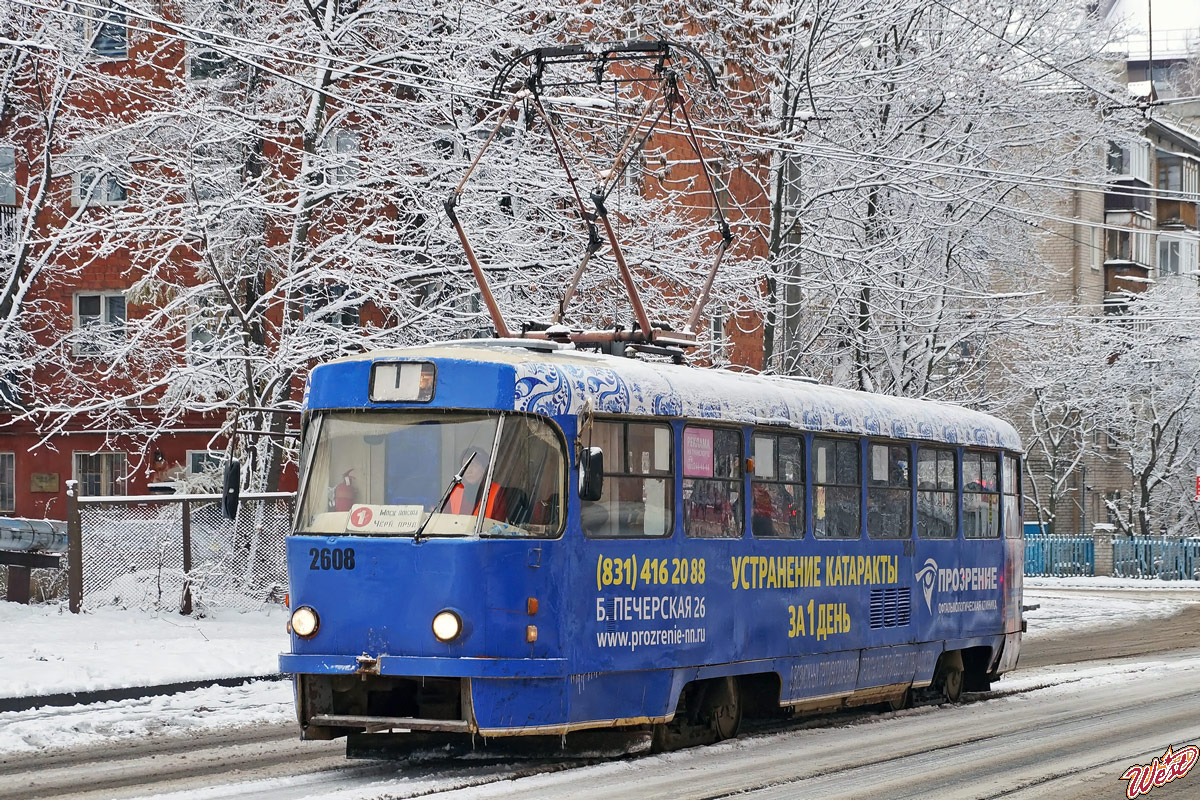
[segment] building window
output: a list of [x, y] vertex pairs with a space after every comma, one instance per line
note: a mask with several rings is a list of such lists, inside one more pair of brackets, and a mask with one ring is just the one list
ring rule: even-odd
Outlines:
[[752, 458], [753, 468], [751, 487], [752, 508], [751, 523], [752, 534], [759, 538], [803, 538], [805, 531], [805, 493], [804, 440], [797, 436], [757, 433], [752, 436]]
[[127, 192], [119, 175], [94, 163], [84, 163], [75, 174], [72, 198], [72, 204], [77, 207], [84, 206], [102, 206], [123, 204], [127, 198]]
[[184, 188], [188, 199], [203, 203], [210, 200], [226, 198], [234, 194], [240, 179], [240, 167], [237, 162], [239, 157], [235, 147], [227, 143], [197, 145], [192, 153], [193, 170], [190, 186]]
[[116, 7], [108, 0], [96, 0], [95, 3], [79, 7], [84, 16], [83, 27], [84, 42], [90, 53], [98, 58], [115, 60], [126, 59], [128, 52], [128, 39], [127, 18], [124, 10]]
[[684, 527], [687, 536], [709, 538], [740, 538], [743, 533], [743, 448], [741, 431], [721, 428], [686, 426], [683, 433], [683, 493]]
[[1000, 534], [999, 517], [999, 493], [997, 459], [994, 453], [966, 451], [963, 457], [963, 531], [966, 539], [998, 538]]
[[924, 539], [957, 539], [957, 475], [955, 450], [947, 448], [922, 447], [918, 450], [917, 469], [917, 535]]
[[1170, 155], [1160, 150], [1158, 154], [1157, 164], [1158, 168], [1157, 185], [1159, 190], [1180, 192], [1183, 187], [1183, 166], [1180, 157], [1175, 155]]
[[358, 155], [360, 151], [359, 136], [353, 132], [345, 130], [336, 130], [328, 137], [327, 144], [328, 156], [330, 164], [326, 172], [326, 179], [328, 184], [334, 186], [347, 186], [356, 180], [359, 173]]
[[867, 494], [867, 532], [869, 537], [875, 539], [900, 539], [911, 538], [912, 520], [911, 508], [912, 492], [909, 447], [901, 445], [890, 445], [871, 443], [869, 447]]
[[812, 459], [814, 480], [814, 491], [812, 515], [814, 535], [818, 538], [845, 539], [859, 539], [861, 529], [860, 456], [858, 440], [814, 438]]
[[187, 325], [187, 356], [189, 363], [207, 362], [218, 349], [220, 343], [219, 338], [224, 316], [222, 312], [223, 302], [215, 296], [200, 295], [194, 299]]
[[0, 205], [16, 206], [16, 148], [12, 145], [0, 145]]
[[17, 378], [15, 373], [11, 372], [0, 372], [0, 410], [8, 410], [17, 409], [21, 407], [17, 389]]
[[1125, 229], [1110, 229], [1106, 231], [1106, 260], [1130, 262], [1146, 265], [1151, 264], [1152, 244], [1149, 231], [1138, 231]]
[[224, 453], [215, 451], [193, 450], [187, 450], [187, 468], [188, 474], [193, 475], [216, 474], [222, 472], [224, 463]]
[[217, 50], [206, 48], [200, 45], [190, 45], [187, 60], [188, 74], [191, 79], [200, 81], [223, 77], [231, 72], [235, 62], [233, 58]]
[[3, 451], [0, 455], [0, 512], [15, 512], [15, 453]]
[[76, 309], [75, 320], [76, 337], [75, 354], [82, 356], [101, 356], [110, 355], [113, 347], [123, 344], [125, 337], [126, 303], [123, 294], [79, 294], [75, 296]]
[[1111, 491], [1104, 494], [1104, 509], [1106, 522], [1110, 525], [1115, 526], [1119, 526], [1120, 514], [1121, 491]]
[[305, 319], [321, 323], [345, 330], [357, 327], [359, 323], [359, 306], [349, 294], [347, 286], [340, 284], [318, 284], [306, 288], [303, 304], [303, 314]]
[[725, 352], [725, 333], [726, 317], [725, 310], [719, 302], [713, 306], [710, 319], [709, 336], [711, 357], [714, 364], [722, 364], [726, 363]]
[[1200, 249], [1200, 242], [1164, 236], [1160, 236], [1158, 244], [1158, 268], [1160, 276], [1169, 276], [1194, 273], [1197, 269], [1197, 254]]
[[1110, 141], [1108, 152], [1107, 162], [1108, 170], [1115, 175], [1135, 178], [1149, 185], [1150, 181], [1150, 171], [1149, 144], [1144, 141], [1125, 147]]
[[126, 494], [127, 465], [126, 454], [113, 452], [89, 453], [78, 453], [74, 453], [74, 466], [75, 478], [79, 483], [80, 496], [112, 496]]
[[671, 429], [668, 425], [612, 421], [596, 421], [585, 437], [588, 446], [600, 448], [604, 455], [604, 479], [601, 499], [593, 502], [585, 500], [581, 507], [581, 522], [587, 536], [596, 538], [647, 537], [665, 537], [670, 535], [674, 526], [673, 502], [674, 494]]

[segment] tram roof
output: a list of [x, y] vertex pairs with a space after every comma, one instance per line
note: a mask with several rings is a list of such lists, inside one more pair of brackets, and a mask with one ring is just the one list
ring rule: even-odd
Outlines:
[[341, 362], [399, 359], [433, 359], [509, 365], [514, 369], [514, 410], [550, 415], [580, 414], [588, 403], [595, 413], [650, 415], [691, 418], [827, 432], [919, 439], [1021, 451], [1020, 437], [1009, 423], [987, 414], [951, 404], [856, 391], [795, 379], [685, 366], [604, 355], [546, 342], [519, 340], [466, 340], [408, 348], [373, 352], [337, 360]]

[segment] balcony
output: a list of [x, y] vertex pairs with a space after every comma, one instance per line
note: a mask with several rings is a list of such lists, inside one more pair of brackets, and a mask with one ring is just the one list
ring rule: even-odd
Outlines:
[[1135, 212], [1149, 215], [1151, 210], [1152, 196], [1152, 190], [1147, 186], [1143, 186], [1132, 182], [1122, 181], [1110, 185], [1105, 194], [1105, 213], [1122, 212]]
[[1197, 204], [1178, 200], [1159, 199], [1157, 203], [1157, 221], [1160, 227], [1176, 227], [1181, 226], [1193, 230], [1197, 229]]
[[1126, 261], [1107, 261], [1104, 266], [1105, 290], [1106, 296], [1126, 296], [1130, 294], [1138, 294], [1144, 291], [1151, 280], [1150, 266]]

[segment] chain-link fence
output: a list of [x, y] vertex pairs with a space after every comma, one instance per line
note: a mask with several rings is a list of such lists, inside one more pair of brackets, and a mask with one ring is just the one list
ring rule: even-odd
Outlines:
[[222, 515], [219, 495], [180, 495], [125, 497], [69, 497], [68, 521], [70, 542], [70, 601], [72, 612], [108, 606], [198, 612], [217, 607], [257, 608], [266, 603], [282, 603], [287, 587], [285, 541], [290, 525], [294, 496], [290, 493], [242, 494], [236, 521]]

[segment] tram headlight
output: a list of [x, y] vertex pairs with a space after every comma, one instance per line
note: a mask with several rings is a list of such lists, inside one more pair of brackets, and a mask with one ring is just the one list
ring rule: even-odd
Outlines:
[[293, 613], [290, 619], [291, 631], [302, 638], [310, 638], [315, 635], [319, 627], [319, 617], [315, 610], [307, 606], [300, 606]]
[[438, 640], [447, 643], [457, 638], [462, 633], [462, 621], [458, 614], [449, 610], [444, 610], [435, 615], [432, 622], [432, 629], [435, 636]]

